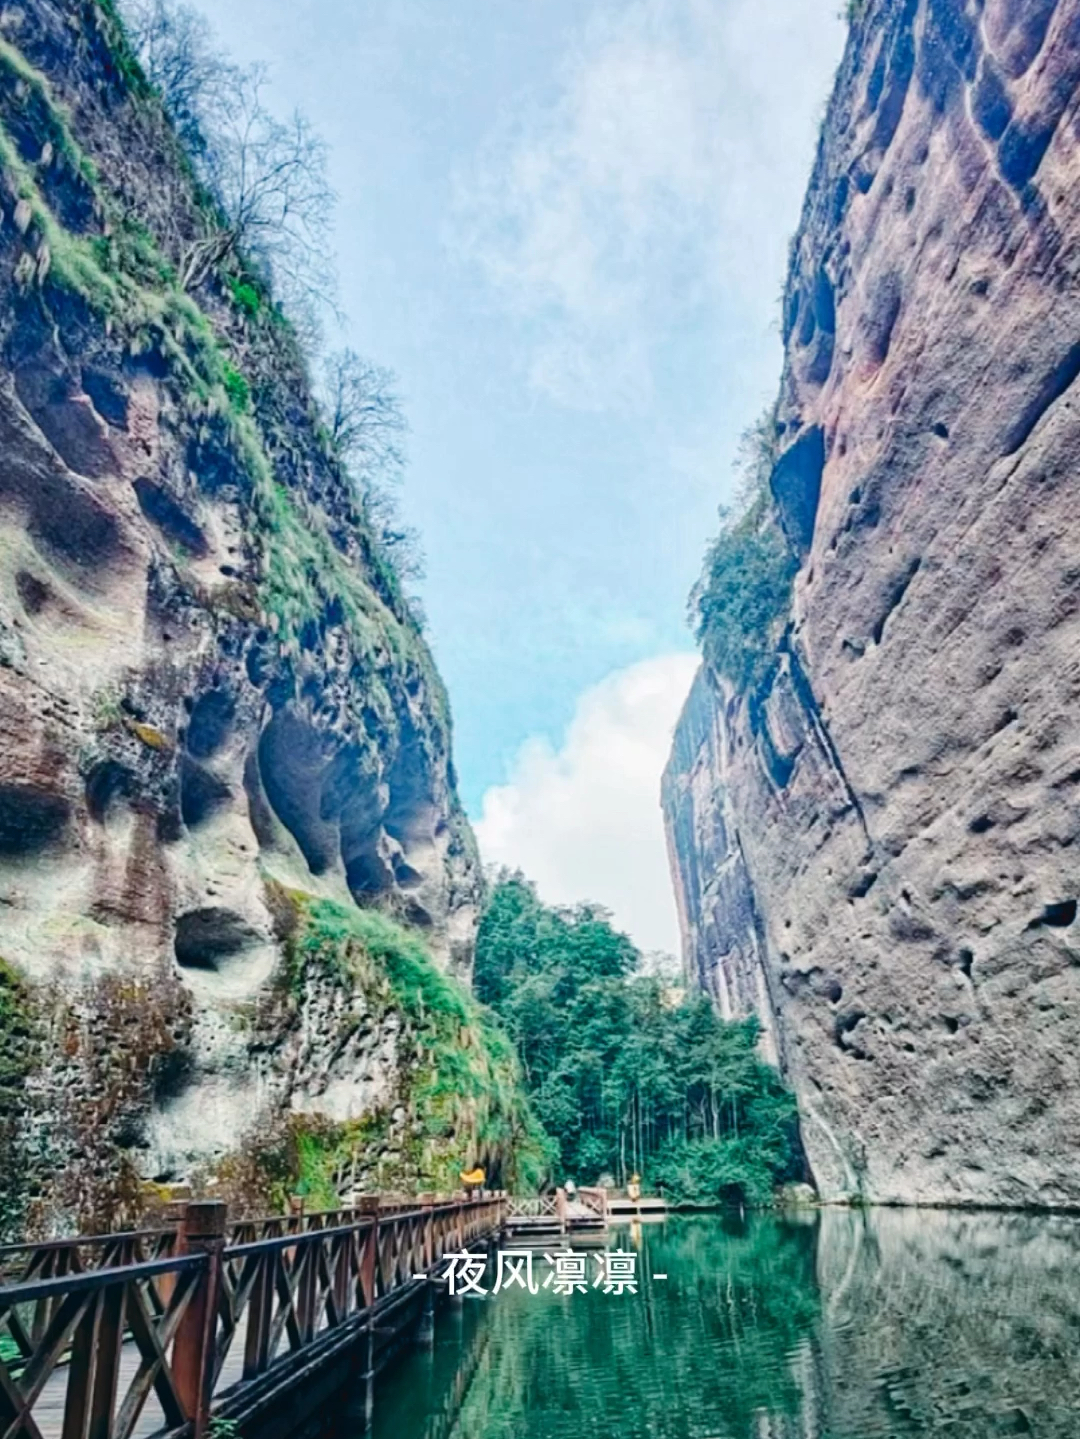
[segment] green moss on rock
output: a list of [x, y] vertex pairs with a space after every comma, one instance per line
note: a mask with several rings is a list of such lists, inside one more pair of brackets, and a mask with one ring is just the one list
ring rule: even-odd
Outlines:
[[25, 1108], [25, 1084], [39, 1062], [40, 1044], [34, 1000], [29, 986], [14, 967], [0, 958], [0, 1238], [11, 1238], [24, 1216], [28, 1198], [29, 1176], [20, 1152], [20, 1130]]
[[[300, 1005], [310, 984], [329, 983], [362, 996], [363, 1015], [378, 1024], [398, 1015], [397, 1089], [387, 1111], [366, 1118], [361, 1125], [334, 1126], [307, 1120], [303, 1145], [292, 1130], [292, 1181], [322, 1192], [350, 1169], [371, 1170], [375, 1151], [390, 1151], [391, 1158], [380, 1165], [380, 1187], [449, 1190], [460, 1186], [460, 1172], [481, 1164], [493, 1181], [518, 1190], [535, 1187], [545, 1168], [549, 1152], [525, 1098], [516, 1054], [492, 1015], [460, 983], [437, 967], [420, 935], [383, 915], [276, 887], [271, 900], [286, 953], [281, 982], [292, 1003]], [[399, 1111], [397, 1130], [391, 1134], [390, 1109]]]
[[[49, 84], [7, 41], [0, 41], [0, 76], [35, 89], [57, 147], [90, 188], [101, 220], [101, 233], [79, 236], [66, 230], [42, 189], [40, 166], [26, 162], [0, 122], [0, 172], [12, 194], [29, 204], [37, 259], [26, 252], [25, 284], [56, 285], [77, 295], [111, 327], [132, 353], [154, 352], [162, 357], [196, 433], [231, 450], [234, 468], [244, 476], [252, 505], [252, 538], [263, 554], [259, 599], [285, 652], [298, 650], [304, 626], [321, 621], [331, 603], [339, 603], [356, 658], [371, 667], [371, 699], [383, 723], [392, 729], [395, 706], [386, 678], [389, 671], [412, 672], [421, 678], [440, 733], [432, 737], [435, 746], [445, 745], [449, 723], [449, 704], [427, 647], [391, 573], [357, 514], [351, 522], [368, 574], [341, 550], [328, 533], [323, 515], [275, 474], [267, 437], [253, 401], [254, 385], [232, 344], [179, 281], [176, 271], [145, 227], [134, 219], [99, 182], [95, 168], [74, 139], [65, 109], [52, 94]], [[226, 291], [249, 314], [260, 296], [252, 286], [225, 273], [220, 279]]]

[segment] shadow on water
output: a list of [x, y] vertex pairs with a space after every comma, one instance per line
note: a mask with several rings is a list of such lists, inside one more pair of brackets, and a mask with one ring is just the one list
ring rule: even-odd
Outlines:
[[1063, 1218], [900, 1211], [826, 1211], [818, 1219], [674, 1217], [662, 1225], [615, 1230], [609, 1244], [638, 1249], [639, 1295], [511, 1293], [440, 1309], [434, 1350], [409, 1355], [379, 1382], [373, 1439], [720, 1439], [982, 1439], [1021, 1434], [1073, 1439], [1080, 1431], [1080, 1221]]

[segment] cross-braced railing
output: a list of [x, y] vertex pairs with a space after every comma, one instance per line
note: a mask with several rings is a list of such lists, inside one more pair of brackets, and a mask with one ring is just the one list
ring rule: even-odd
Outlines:
[[608, 1215], [607, 1192], [605, 1188], [596, 1186], [592, 1187], [578, 1187], [577, 1194], [578, 1200], [583, 1209], [590, 1211], [606, 1224]]
[[[156, 1391], [167, 1429], [182, 1427], [194, 1412], [181, 1384], [190, 1370], [197, 1337], [190, 1323], [182, 1331], [209, 1269], [209, 1258], [202, 1253], [97, 1268], [0, 1287], [0, 1336], [9, 1340], [0, 1359], [0, 1434], [7, 1438], [44, 1439], [58, 1433], [64, 1439], [130, 1439], [151, 1391]], [[122, 1398], [117, 1404], [122, 1345], [128, 1339], [137, 1356]], [[51, 1383], [59, 1372], [64, 1376], [58, 1388]]]
[[220, 1380], [227, 1358], [242, 1332], [244, 1337], [243, 1379], [249, 1379], [266, 1371], [280, 1355], [309, 1345], [321, 1332], [340, 1326], [419, 1276], [427, 1276], [448, 1252], [467, 1248], [500, 1228], [505, 1200], [495, 1195], [468, 1200], [429, 1201], [402, 1212], [356, 1212], [350, 1222], [312, 1224], [303, 1233], [290, 1230], [291, 1220], [260, 1221], [261, 1237], [232, 1244], [224, 1250], [216, 1343], [215, 1380]]
[[108, 1269], [116, 1266], [162, 1258], [173, 1253], [177, 1232], [174, 1225], [157, 1229], [137, 1229], [116, 1235], [90, 1235], [72, 1239], [48, 1239], [21, 1245], [0, 1245], [0, 1284], [27, 1284], [34, 1279], [57, 1279], [66, 1274], [83, 1274], [90, 1269]]
[[177, 1228], [0, 1249], [0, 1439], [138, 1439], [151, 1434], [184, 1434], [201, 1439], [219, 1396], [235, 1404], [244, 1387], [300, 1351], [341, 1336], [345, 1325], [360, 1331], [391, 1296], [431, 1275], [446, 1254], [481, 1243], [502, 1226], [506, 1200], [501, 1194], [447, 1200], [425, 1196], [410, 1208], [381, 1213], [376, 1199], [354, 1209], [241, 1222], [229, 1227], [224, 1203], [206, 1202], [187, 1205]]
[[557, 1216], [559, 1211], [557, 1194], [515, 1198], [507, 1200], [507, 1215], [512, 1218], [535, 1218], [547, 1216]]

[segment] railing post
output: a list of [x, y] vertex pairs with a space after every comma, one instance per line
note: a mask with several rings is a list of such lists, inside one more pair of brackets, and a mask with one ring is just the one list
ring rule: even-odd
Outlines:
[[368, 1433], [372, 1429], [374, 1408], [374, 1392], [376, 1372], [376, 1355], [374, 1321], [369, 1321], [366, 1331], [366, 1361], [364, 1393], [364, 1432]]
[[126, 1290], [123, 1282], [112, 1284], [91, 1298], [73, 1339], [62, 1429], [63, 1439], [111, 1439], [119, 1372]]
[[425, 1193], [418, 1196], [421, 1208], [425, 1211], [424, 1224], [423, 1255], [423, 1265], [425, 1272], [429, 1271], [434, 1263], [434, 1221], [433, 1208], [435, 1200], [435, 1194]]
[[[333, 1280], [332, 1291], [338, 1324], [344, 1321], [350, 1310], [350, 1272], [355, 1246], [355, 1234], [336, 1239], [330, 1250], [330, 1260], [333, 1266]], [[352, 1216], [349, 1222], [355, 1222], [355, 1216]]]
[[94, 1379], [87, 1430], [87, 1439], [111, 1439], [123, 1337], [126, 1290], [123, 1284], [113, 1284], [99, 1295], [99, 1320], [95, 1338]]
[[359, 1207], [362, 1213], [370, 1215], [372, 1221], [370, 1229], [363, 1235], [359, 1272], [359, 1279], [362, 1309], [369, 1307], [375, 1302], [379, 1236], [379, 1198], [372, 1196], [366, 1196], [361, 1199]]
[[257, 1268], [248, 1308], [243, 1375], [244, 1379], [250, 1379], [263, 1372], [269, 1361], [269, 1354], [274, 1293], [274, 1283], [277, 1258], [273, 1252], [261, 1254], [256, 1261]]
[[223, 1201], [194, 1201], [187, 1205], [178, 1234], [178, 1252], [185, 1254], [206, 1254], [207, 1263], [182, 1319], [176, 1335], [173, 1363], [173, 1376], [178, 1399], [192, 1424], [192, 1439], [203, 1439], [207, 1427], [214, 1380], [216, 1322], [228, 1206]]
[[556, 1189], [556, 1213], [559, 1224], [560, 1232], [565, 1233], [567, 1226], [567, 1203], [566, 1190], [561, 1186]]
[[320, 1253], [325, 1240], [313, 1240], [298, 1250], [296, 1261], [300, 1271], [297, 1289], [297, 1318], [302, 1343], [307, 1344], [314, 1338], [316, 1319], [318, 1268]]
[[430, 1282], [425, 1285], [423, 1306], [417, 1332], [417, 1344], [421, 1347], [429, 1349], [434, 1348], [435, 1332], [435, 1302], [434, 1285]]
[[[177, 1237], [173, 1242], [173, 1252], [178, 1253], [179, 1238], [188, 1201], [184, 1200], [170, 1200], [165, 1206], [162, 1216], [163, 1224], [174, 1229]], [[163, 1274], [158, 1281], [158, 1292], [163, 1305], [167, 1308], [175, 1289], [177, 1280], [175, 1274]]]

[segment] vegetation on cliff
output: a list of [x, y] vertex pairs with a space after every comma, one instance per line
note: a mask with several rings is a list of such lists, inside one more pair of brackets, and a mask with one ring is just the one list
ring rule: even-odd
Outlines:
[[734, 509], [721, 512], [722, 530], [707, 550], [701, 578], [690, 596], [690, 617], [707, 663], [742, 693], [750, 692], [769, 672], [779, 626], [788, 613], [797, 561], [776, 518], [768, 477], [775, 457], [774, 426], [769, 412], [744, 437], [738, 459], [743, 483]]
[[[263, 845], [280, 855], [292, 836], [313, 873], [342, 862], [341, 813], [363, 811], [377, 830], [391, 809], [403, 833], [418, 810], [439, 839], [422, 877], [405, 863], [409, 840], [378, 836], [394, 860], [349, 877], [360, 901], [411, 913], [442, 943], [452, 917], [461, 935], [481, 887], [474, 841], [454, 790], [447, 699], [406, 589], [406, 536], [397, 532], [385, 488], [401, 469], [404, 422], [388, 374], [347, 352], [329, 361], [322, 405], [304, 317], [286, 314], [288, 260], [271, 202], [256, 217], [202, 139], [178, 124], [172, 98], [144, 71], [111, 0], [83, 0], [74, 8], [44, 3], [0, 16], [0, 349], [24, 384], [12, 406], [42, 446], [73, 413], [80, 422], [60, 444], [74, 485], [82, 478], [83, 447], [100, 446], [102, 528], [139, 541], [126, 604], [144, 583], [150, 628], [107, 676], [80, 687], [49, 722], [58, 753], [79, 752], [56, 813], [103, 825], [110, 806], [139, 812], [125, 883], [89, 916], [90, 900], [75, 900], [99, 979], [42, 981], [50, 956], [43, 955], [32, 986], [0, 970], [0, 1184], [34, 1191], [37, 1228], [104, 1228], [130, 1221], [159, 1185], [211, 1179], [224, 1142], [155, 1132], [208, 1075], [239, 1094], [250, 1071], [267, 1080], [266, 1131], [221, 1168], [246, 1166], [260, 1205], [299, 1189], [336, 1203], [341, 1155], [375, 1155], [374, 1181], [413, 1188], [456, 1187], [459, 1169], [478, 1160], [507, 1185], [529, 1184], [544, 1156], [523, 1098], [512, 1047], [455, 982], [443, 979], [421, 938], [375, 913], [300, 897], [283, 955], [281, 988], [235, 1005], [200, 991], [184, 969], [218, 973], [213, 925], [236, 945], [226, 961], [270, 939], [257, 881], [222, 896], [215, 870], [200, 909], [204, 872], [164, 889], [157, 851], [183, 836], [199, 849], [199, 827], [234, 804], [237, 828], [251, 819], [241, 795], [256, 793], [260, 828], [235, 847], [255, 871]], [[370, 1077], [343, 1062], [337, 1040], [384, 1020], [394, 1102], [345, 1127], [294, 1104], [297, 1037], [322, 1024], [313, 1065], [351, 1092], [337, 1110], [358, 1109]], [[258, 745], [268, 710], [296, 721], [280, 751], [313, 757], [267, 798], [285, 763]], [[40, 1018], [40, 1072], [25, 1072], [21, 1019], [31, 998]], [[220, 699], [221, 730], [199, 749], [191, 736], [206, 695]], [[268, 176], [283, 129], [260, 109], [261, 157], [246, 154]], [[70, 525], [79, 574], [106, 581], [108, 566]], [[297, 837], [313, 812], [327, 851], [313, 858]], [[333, 763], [335, 811], [307, 803]], [[138, 470], [122, 465], [136, 415], [142, 426]], [[43, 586], [54, 559], [43, 545], [33, 558]], [[185, 785], [203, 785], [208, 804], [184, 804]], [[327, 229], [314, 189], [308, 221]], [[468, 940], [459, 938], [453, 962], [468, 965]], [[159, 649], [183, 634], [164, 665]], [[39, 406], [29, 379], [49, 388]]]
[[[70, 989], [33, 982], [0, 960], [0, 1238], [23, 1233], [50, 1233], [72, 1221], [83, 1232], [101, 1231], [136, 1221], [148, 1199], [131, 1156], [151, 1106], [184, 1081], [190, 1025], [190, 999], [172, 973], [140, 974], [131, 969], [88, 977]], [[71, 1144], [77, 1148], [77, 1162], [71, 1162]]]
[[17, 1143], [23, 1110], [23, 1089], [37, 1059], [38, 1038], [32, 1000], [24, 981], [14, 968], [0, 958], [0, 1237], [10, 1234], [23, 1219], [27, 1200], [27, 1174], [25, 1166], [18, 1162]]
[[314, 1113], [282, 1115], [216, 1169], [216, 1179], [243, 1207], [281, 1206], [292, 1193], [306, 1196], [316, 1205], [336, 1205], [351, 1188], [406, 1191], [453, 1190], [460, 1186], [460, 1172], [481, 1165], [492, 1185], [527, 1191], [536, 1188], [549, 1163], [549, 1144], [533, 1115], [522, 1085], [520, 1065], [507, 1035], [461, 983], [439, 971], [419, 935], [383, 915], [272, 886], [272, 901], [284, 952], [276, 1002], [296, 1016], [313, 991], [329, 985], [346, 1001], [336, 1014], [337, 1043], [343, 1047], [357, 1027], [378, 1028], [396, 1035], [396, 1084], [381, 1106], [356, 1121], [336, 1124]]
[[[0, 38], [0, 71], [6, 92], [0, 106], [0, 189], [8, 192], [24, 247], [14, 277], [25, 293], [36, 291], [48, 307], [53, 289], [78, 298], [132, 354], [152, 356], [165, 365], [203, 471], [217, 479], [235, 473], [252, 506], [252, 536], [262, 553], [258, 591], [245, 599], [263, 612], [284, 655], [298, 654], [331, 605], [338, 605], [357, 655], [370, 662], [376, 700], [386, 686], [376, 678], [389, 660], [422, 676], [440, 726], [447, 724], [447, 700], [402, 585], [402, 572], [413, 572], [412, 536], [398, 526], [389, 490], [401, 470], [399, 449], [377, 475], [356, 424], [404, 426], [386, 373], [371, 365], [360, 370], [373, 383], [354, 398], [353, 425], [339, 437], [333, 413], [322, 420], [309, 372], [312, 325], [292, 326], [270, 293], [276, 271], [262, 252], [275, 241], [272, 207], [254, 223], [251, 254], [243, 249], [249, 231], [227, 209], [228, 184], [218, 198], [192, 176], [186, 198], [203, 250], [214, 235], [231, 238], [194, 280], [187, 272], [181, 216], [156, 217], [151, 203], [118, 196], [75, 137], [69, 115], [45, 76], [9, 41]], [[285, 381], [306, 400], [316, 462], [332, 472], [350, 511], [344, 531], [307, 499], [294, 476], [298, 460], [285, 416], [295, 408], [279, 391]], [[157, 118], [158, 141], [171, 143], [173, 163], [189, 163], [159, 109], [163, 101], [145, 78], [112, 9], [99, 15], [130, 98]], [[354, 481], [348, 468], [359, 452], [368, 462]], [[233, 157], [234, 166], [255, 163], [256, 156]], [[327, 407], [333, 412], [338, 397], [332, 384]]]
[[723, 1201], [767, 1202], [776, 1184], [796, 1173], [795, 1107], [775, 1072], [756, 1057], [756, 1022], [724, 1023], [706, 999], [671, 993], [658, 980], [635, 973], [641, 958], [629, 939], [615, 931], [604, 911], [588, 904], [566, 911], [542, 905], [534, 888], [519, 874], [503, 878], [494, 891], [479, 931], [475, 978], [477, 996], [494, 1007], [517, 1044], [535, 1112], [556, 1147], [558, 1176], [589, 1184], [606, 1173], [624, 1184], [634, 1171], [676, 1200], [704, 1203]]
[[[318, 1024], [319, 1001], [329, 993], [334, 1046], [343, 1052], [358, 1030], [389, 1036], [390, 1086], [382, 1100], [356, 1120], [337, 1122], [318, 1111], [278, 1103], [263, 1111], [232, 1151], [188, 1176], [197, 1191], [226, 1197], [237, 1212], [279, 1212], [298, 1194], [314, 1207], [335, 1207], [354, 1190], [412, 1192], [457, 1189], [460, 1171], [483, 1166], [492, 1185], [531, 1193], [550, 1170], [554, 1148], [533, 1115], [514, 1046], [501, 1026], [462, 984], [439, 971], [420, 936], [385, 916], [271, 885], [271, 899], [284, 951], [275, 986], [249, 1020], [251, 1058], [280, 1046], [282, 1035]], [[151, 1105], [183, 1093], [191, 1074], [190, 1000], [173, 974], [106, 973], [66, 994], [49, 985], [33, 985], [0, 960], [0, 1238], [76, 1225], [84, 1233], [135, 1223], [159, 1203], [158, 1189], [141, 1178], [136, 1163]], [[70, 1137], [78, 1139], [78, 1162], [65, 1158]]]

